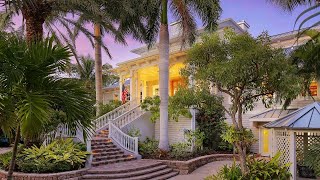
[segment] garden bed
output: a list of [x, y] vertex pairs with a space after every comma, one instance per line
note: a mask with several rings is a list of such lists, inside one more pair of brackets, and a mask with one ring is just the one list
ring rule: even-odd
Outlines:
[[[80, 180], [82, 176], [86, 174], [88, 170], [89, 169], [85, 168], [83, 169], [65, 172], [57, 173], [38, 174], [34, 173], [23, 173], [17, 172], [13, 173], [13, 176], [14, 180], [23, 180], [27, 179], [38, 180], [49, 180], [47, 179], [54, 180], [66, 180], [70, 179], [75, 180]], [[7, 178], [7, 172], [2, 170], [0, 170], [0, 180], [8, 179]]]
[[210, 154], [212, 155], [207, 155], [195, 158], [187, 161], [167, 160], [157, 160], [167, 165], [177, 171], [182, 175], [189, 174], [199, 167], [204, 165], [215, 161], [234, 160], [234, 158], [238, 159], [238, 157], [233, 155], [234, 154]]

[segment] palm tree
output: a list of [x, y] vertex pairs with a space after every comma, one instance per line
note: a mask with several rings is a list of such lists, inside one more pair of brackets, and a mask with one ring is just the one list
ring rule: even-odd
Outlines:
[[[0, 0], [0, 3], [7, 8], [3, 13], [7, 19], [12, 19], [14, 14], [22, 14], [26, 28], [26, 37], [29, 42], [40, 40], [43, 36], [44, 28], [54, 37], [56, 42], [60, 44], [67, 44], [75, 57], [78, 64], [80, 63], [76, 52], [76, 39], [80, 33], [85, 35], [91, 44], [96, 50], [96, 97], [98, 106], [97, 110], [99, 110], [99, 105], [102, 101], [101, 52], [102, 47], [111, 59], [111, 55], [106, 45], [102, 40], [101, 35], [108, 34], [114, 37], [116, 42], [126, 44], [124, 37], [129, 34], [139, 41], [146, 41], [145, 36], [146, 32], [144, 28], [144, 15], [143, 7], [139, 5], [138, 0], [127, 1], [129, 0], [85, 0], [81, 1], [75, 0], [57, 0], [53, 1], [45, 0]], [[93, 34], [85, 25], [91, 23], [95, 24], [95, 29]]]
[[310, 5], [314, 4], [319, 1], [317, 0], [266, 0], [268, 1], [278, 6], [279, 6], [285, 10], [291, 12], [297, 7], [303, 5]]
[[94, 24], [94, 32], [96, 40], [95, 41], [95, 81], [96, 99], [96, 116], [100, 115], [101, 111], [101, 104], [103, 104], [103, 96], [102, 87], [103, 89], [102, 80], [102, 63], [101, 46], [101, 42], [100, 44], [101, 38], [101, 29], [100, 24]]
[[[94, 90], [95, 78], [95, 60], [89, 55], [85, 56], [81, 56], [79, 59], [81, 64], [71, 64], [71, 70], [70, 72], [70, 68], [66, 70], [69, 73], [73, 76], [74, 75], [81, 79], [80, 80], [84, 82], [86, 88], [91, 91]], [[110, 64], [106, 63], [102, 66], [102, 81], [104, 86], [107, 86], [113, 84], [118, 81], [119, 77], [112, 72], [111, 71], [112, 67]], [[81, 68], [78, 67], [81, 66]]]
[[8, 179], [12, 179], [12, 174], [14, 169], [18, 143], [21, 136], [27, 139], [31, 139], [39, 136], [46, 125], [50, 122], [50, 117], [54, 111], [60, 111], [66, 113], [66, 119], [64, 123], [70, 131], [74, 132], [79, 128], [83, 128], [84, 134], [88, 134], [92, 126], [91, 122], [93, 101], [91, 96], [81, 83], [75, 80], [61, 78], [57, 76], [57, 72], [65, 69], [70, 60], [71, 52], [66, 48], [58, 45], [54, 45], [52, 38], [30, 44], [16, 36], [10, 35], [0, 35], [0, 52], [1, 56], [0, 61], [0, 122], [7, 122], [12, 124], [11, 128], [16, 131], [12, 157], [8, 174]]
[[[320, 7], [320, 0], [267, 0], [279, 6], [283, 9], [287, 11], [291, 12], [297, 7], [303, 5], [308, 5], [309, 7], [299, 14], [295, 21], [294, 27], [297, 25], [298, 21], [302, 20], [301, 21], [299, 25], [298, 30], [300, 31], [306, 23], [311, 21], [312, 20], [316, 19], [316, 20], [312, 25], [308, 27], [303, 29], [303, 31], [299, 32], [298, 37], [300, 37], [305, 32], [310, 29], [316, 26], [320, 25], [320, 21], [318, 21], [317, 17], [319, 17], [320, 13], [319, 11], [314, 11]], [[302, 17], [307, 16], [304, 18]]]
[[160, 54], [159, 63], [159, 87], [161, 103], [160, 104], [160, 131], [159, 148], [166, 151], [169, 149], [168, 138], [168, 97], [169, 75], [169, 41], [168, 18], [168, 11], [170, 10], [177, 20], [181, 21], [182, 35], [182, 44], [188, 43], [191, 44], [195, 41], [196, 31], [196, 26], [195, 13], [199, 16], [207, 30], [212, 31], [217, 27], [217, 21], [220, 16], [221, 10], [219, 0], [209, 0], [205, 1], [201, 0], [191, 0], [187, 1], [183, 0], [163, 0], [149, 1], [147, 0], [146, 11], [150, 13], [148, 21], [149, 29], [147, 36], [150, 40], [155, 40], [155, 36], [159, 33], [159, 56]]

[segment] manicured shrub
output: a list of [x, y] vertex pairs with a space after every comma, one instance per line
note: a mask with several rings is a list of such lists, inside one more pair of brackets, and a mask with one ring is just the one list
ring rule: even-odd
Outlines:
[[172, 144], [170, 149], [169, 156], [173, 159], [183, 159], [187, 157], [192, 155], [191, 148], [191, 147], [189, 143], [181, 143], [183, 142], [179, 143]]
[[148, 158], [157, 156], [158, 152], [158, 149], [159, 141], [156, 140], [151, 138], [146, 138], [146, 140], [142, 142], [139, 142], [139, 152], [142, 156], [144, 158]]

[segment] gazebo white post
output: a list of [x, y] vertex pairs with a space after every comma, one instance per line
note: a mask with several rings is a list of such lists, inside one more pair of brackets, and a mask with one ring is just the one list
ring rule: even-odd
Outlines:
[[[191, 123], [191, 130], [194, 131], [196, 130], [196, 111], [194, 107], [193, 106], [189, 109], [192, 116]], [[194, 77], [195, 76], [191, 75], [189, 77], [189, 87], [190, 89], [194, 87], [195, 83]], [[194, 140], [191, 141], [193, 141], [191, 147], [192, 152], [194, 149]], [[194, 68], [193, 66], [192, 68]]]
[[277, 142], [276, 133], [274, 128], [271, 129], [272, 135], [272, 142], [271, 140], [272, 144], [272, 147], [271, 150], [272, 148], [271, 157], [275, 157], [274, 156], [277, 152], [278, 151], [277, 146]]
[[296, 180], [296, 168], [297, 164], [296, 159], [296, 132], [295, 132], [291, 130], [290, 132], [289, 130], [290, 138], [290, 162], [292, 163], [290, 167], [290, 173], [292, 174], [292, 178], [290, 179]]

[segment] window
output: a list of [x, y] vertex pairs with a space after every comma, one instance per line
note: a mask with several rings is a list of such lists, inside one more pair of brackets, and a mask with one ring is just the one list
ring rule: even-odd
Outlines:
[[310, 90], [311, 95], [313, 96], [317, 96], [318, 87], [317, 86], [317, 82], [316, 81], [312, 81], [309, 88]]

